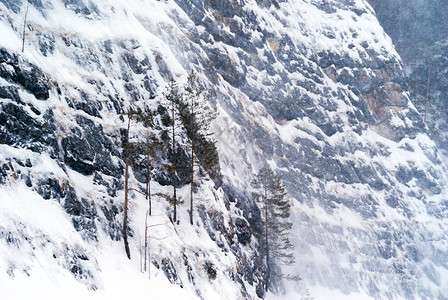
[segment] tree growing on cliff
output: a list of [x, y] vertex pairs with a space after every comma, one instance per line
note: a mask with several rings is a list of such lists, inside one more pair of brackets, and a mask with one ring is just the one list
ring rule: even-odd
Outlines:
[[173, 206], [173, 216], [172, 220], [174, 224], [177, 222], [177, 207], [181, 202], [177, 196], [178, 176], [176, 170], [178, 160], [176, 148], [176, 144], [177, 130], [182, 124], [180, 117], [180, 113], [183, 101], [182, 93], [179, 93], [177, 84], [173, 78], [167, 86], [167, 90], [164, 94], [165, 104], [169, 111], [171, 119], [171, 125], [170, 123], [172, 140], [171, 149], [171, 165], [168, 166], [169, 171], [170, 170], [173, 187], [173, 195], [169, 199], [170, 204]]
[[147, 211], [145, 215], [144, 242], [144, 271], [146, 271], [146, 266], [148, 265], [149, 249], [149, 234], [148, 230], [150, 226], [149, 225], [149, 219], [152, 214], [151, 175], [151, 169], [155, 167], [155, 161], [154, 159], [159, 152], [163, 150], [163, 146], [155, 136], [151, 133], [149, 128], [154, 128], [153, 115], [149, 113], [141, 113], [137, 115], [137, 120], [143, 123], [148, 129], [146, 135], [145, 140], [141, 142], [137, 143], [138, 152], [144, 156], [146, 171], [146, 179], [145, 190], [144, 194], [148, 205]]
[[[150, 141], [149, 133], [147, 137], [148, 142], [132, 142], [130, 138], [131, 120], [144, 123], [148, 127], [153, 127], [152, 114], [143, 112], [142, 110], [129, 109], [126, 113], [127, 119], [127, 125], [124, 146], [125, 172], [125, 190], [123, 227], [122, 232], [126, 254], [129, 259], [131, 258], [128, 240], [127, 225], [128, 221], [129, 199], [129, 192], [134, 191], [145, 196], [148, 202], [149, 216], [151, 212], [150, 177], [151, 156], [154, 156], [154, 152], [158, 144]], [[131, 167], [133, 160], [132, 158], [136, 152], [144, 153], [147, 160], [147, 179], [145, 192], [142, 192], [134, 188], [129, 186], [129, 170]]]
[[122, 231], [125, 250], [128, 259], [131, 259], [129, 245], [128, 240], [127, 227], [128, 219], [129, 197], [129, 177], [130, 159], [132, 144], [130, 143], [129, 132], [130, 132], [131, 120], [133, 116], [133, 112], [129, 111], [127, 114], [128, 118], [126, 133], [125, 142], [124, 152], [125, 164], [125, 177], [124, 182], [125, 180], [124, 210], [123, 227]]
[[207, 100], [205, 89], [194, 70], [191, 71], [187, 79], [187, 84], [184, 91], [184, 96], [182, 104], [182, 121], [186, 130], [190, 143], [191, 150], [190, 165], [190, 211], [189, 209], [190, 224], [193, 225], [193, 209], [194, 173], [194, 168], [196, 160], [197, 152], [201, 157], [205, 166], [215, 163], [217, 159], [216, 141], [211, 138], [210, 125], [217, 115], [216, 111], [211, 108]]
[[290, 212], [290, 205], [286, 190], [282, 182], [281, 177], [274, 172], [268, 165], [265, 165], [256, 176], [252, 183], [256, 191], [253, 195], [261, 208], [264, 223], [264, 227], [260, 241], [262, 246], [261, 253], [265, 259], [266, 267], [264, 277], [264, 287], [267, 292], [270, 287], [272, 278], [279, 275], [274, 272], [275, 266], [279, 264], [291, 264], [295, 261], [293, 252], [294, 248], [289, 239], [289, 235], [293, 224], [289, 222]]
[[22, 46], [21, 50], [23, 54], [25, 47], [26, 32], [27, 20], [27, 19], [29, 8], [29, 3], [27, 3], [25, 7], [24, 20], [23, 24], [22, 37]]

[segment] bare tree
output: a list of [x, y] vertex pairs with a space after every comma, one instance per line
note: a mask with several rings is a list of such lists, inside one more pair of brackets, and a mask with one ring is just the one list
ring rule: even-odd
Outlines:
[[[149, 246], [148, 241], [149, 243], [148, 231], [148, 227], [149, 209], [146, 213], [145, 222], [145, 238], [144, 245], [145, 243], [144, 249], [145, 253], [144, 258], [144, 270], [146, 273], [147, 264], [149, 253]], [[150, 265], [150, 260], [149, 263]], [[149, 265], [148, 268], [149, 270]]]
[[23, 25], [22, 38], [22, 54], [24, 51], [25, 45], [26, 31], [27, 21], [27, 17], [29, 9], [29, 3], [26, 5], [25, 12]]
[[[150, 239], [152, 238], [158, 240], [162, 240], [167, 238], [169, 236], [166, 236], [162, 238], [158, 238], [149, 235], [149, 228], [154, 227], [166, 225], [170, 224], [168, 223], [162, 223], [158, 224], [148, 225], [148, 218], [145, 219], [145, 246], [144, 269], [145, 273], [148, 268], [148, 279], [150, 279], [150, 270], [151, 260], [150, 243]], [[147, 217], [148, 217], [148, 211], [147, 213]]]
[[128, 182], [129, 176], [130, 154], [130, 150], [129, 135], [131, 120], [131, 114], [128, 114], [128, 119], [126, 135], [125, 156], [125, 195], [124, 212], [123, 227], [123, 231], [122, 231], [125, 249], [128, 259], [131, 259], [129, 245], [128, 240], [127, 229], [129, 200], [128, 196], [129, 190], [129, 186]]
[[427, 114], [429, 99], [430, 83], [430, 77], [431, 71], [430, 67], [428, 67], [428, 71], [427, 88], [426, 98], [425, 111], [425, 116], [424, 121], [426, 125], [427, 122]]

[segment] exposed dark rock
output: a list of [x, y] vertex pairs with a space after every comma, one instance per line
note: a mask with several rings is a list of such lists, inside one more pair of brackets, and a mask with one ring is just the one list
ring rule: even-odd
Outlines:
[[208, 261], [207, 260], [204, 264], [204, 268], [206, 272], [208, 275], [209, 279], [214, 280], [215, 280], [217, 275], [217, 271], [215, 267], [212, 262]]
[[92, 272], [91, 267], [92, 267], [88, 256], [83, 249], [77, 248], [67, 248], [63, 250], [61, 257], [57, 256], [56, 255], [56, 259], [59, 260], [62, 265], [72, 273], [75, 278], [88, 284], [88, 288], [92, 290], [96, 290], [98, 288], [95, 284], [95, 278]]
[[50, 89], [49, 80], [42, 70], [41, 70], [36, 66], [22, 59], [22, 58], [15, 54], [10, 54], [5, 48], [0, 48], [0, 77], [4, 78], [12, 83], [18, 84], [22, 86], [29, 92], [33, 94], [38, 100], [45, 100], [49, 98], [49, 93]]
[[79, 199], [74, 191], [70, 190], [67, 194], [63, 203], [64, 208], [72, 217], [72, 221], [75, 229], [80, 232], [82, 236], [86, 239], [97, 241], [97, 228], [95, 222], [95, 218], [97, 218], [97, 212], [94, 203], [88, 200], [84, 199]]
[[0, 98], [10, 99], [17, 103], [24, 105], [25, 104], [20, 98], [18, 92], [18, 88], [13, 86], [0, 86]]
[[41, 52], [44, 56], [47, 56], [53, 54], [55, 49], [55, 39], [52, 35], [44, 33], [36, 33], [38, 34], [38, 38], [39, 48]]
[[54, 178], [46, 178], [37, 182], [37, 191], [43, 198], [47, 200], [51, 199], [55, 199], [59, 201], [63, 198], [67, 196], [68, 198], [73, 197], [77, 197], [72, 187], [66, 182], [60, 183], [58, 179]]
[[91, 175], [94, 171], [98, 170], [107, 175], [119, 178], [122, 173], [122, 166], [118, 166], [114, 164], [111, 158], [111, 155], [118, 156], [118, 152], [109, 139], [104, 134], [101, 125], [95, 125], [93, 121], [82, 116], [78, 115], [77, 118], [77, 122], [83, 130], [82, 132], [79, 128], [71, 128], [71, 134], [64, 138], [63, 138], [61, 143], [64, 151], [64, 157], [65, 163], [73, 169], [85, 175]]
[[251, 229], [247, 221], [242, 218], [235, 218], [234, 221], [235, 226], [238, 239], [238, 242], [243, 245], [245, 245], [251, 241], [252, 234]]
[[81, 97], [80, 99], [66, 99], [67, 102], [70, 107], [83, 111], [89, 115], [94, 117], [101, 118], [100, 112], [99, 112], [101, 109], [101, 105], [95, 101], [92, 100], [88, 95], [83, 92], [80, 93]]
[[64, 0], [63, 2], [66, 8], [73, 11], [77, 14], [81, 14], [87, 16], [89, 16], [94, 13], [99, 15], [99, 11], [98, 8], [94, 3], [89, 0]]
[[184, 265], [187, 272], [188, 278], [190, 282], [195, 283], [194, 276], [194, 271], [190, 264], [188, 260], [188, 258], [184, 253], [183, 257]]
[[45, 150], [53, 156], [58, 152], [58, 144], [54, 133], [56, 130], [53, 114], [51, 110], [48, 110], [44, 115], [44, 121], [38, 121], [32, 117], [24, 110], [23, 106], [19, 106], [13, 103], [1, 104], [2, 109], [0, 112], [0, 143], [22, 148], [26, 148], [39, 153], [43, 152]]
[[101, 209], [104, 214], [106, 218], [107, 222], [104, 223], [103, 230], [108, 233], [111, 239], [117, 241], [121, 240], [122, 234], [122, 224], [118, 218], [117, 220], [117, 217], [121, 212], [117, 206], [113, 204], [112, 205], [106, 206], [101, 206]]
[[173, 264], [170, 259], [166, 258], [163, 258], [161, 262], [161, 267], [165, 275], [171, 283], [179, 283], [178, 280], [179, 280], [178, 277], [177, 272]]
[[22, 5], [22, 0], [0, 0], [6, 7], [15, 13], [19, 13], [21, 9]]

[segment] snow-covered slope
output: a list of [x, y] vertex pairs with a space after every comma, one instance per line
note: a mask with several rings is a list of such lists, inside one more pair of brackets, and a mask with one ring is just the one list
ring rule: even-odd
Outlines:
[[[140, 297], [157, 294], [159, 298], [246, 299], [261, 297], [262, 267], [254, 234], [261, 220], [250, 193], [251, 178], [267, 162], [283, 176], [288, 191], [294, 199], [292, 238], [296, 246], [296, 264], [284, 271], [301, 276], [301, 285], [288, 291], [293, 299], [306, 294], [322, 299], [351, 294], [375, 298], [443, 298], [448, 294], [447, 235], [447, 170], [441, 163], [435, 145], [427, 136], [420, 116], [409, 101], [404, 86], [399, 57], [366, 1], [287, 0], [179, 1], [112, 0], [108, 1], [66, 0], [30, 1], [25, 52], [20, 53], [25, 1], [0, 0], [0, 175], [0, 257], [0, 289], [12, 297], [29, 292], [17, 287], [27, 285], [37, 293], [42, 284], [52, 295], [84, 287], [78, 295], [118, 297], [119, 293]], [[187, 224], [187, 202], [180, 207], [180, 224], [175, 226], [168, 220], [168, 206], [163, 199], [155, 199], [151, 231], [151, 281], [146, 273], [140, 273], [140, 254], [147, 203], [137, 192], [131, 198], [131, 263], [126, 259], [121, 239], [121, 224], [123, 216], [123, 137], [126, 122], [121, 113], [131, 106], [153, 111], [163, 130], [159, 105], [165, 85], [172, 77], [182, 83], [193, 67], [213, 95], [211, 101], [220, 114], [213, 127], [218, 144], [222, 181], [204, 178], [197, 192], [196, 225]], [[152, 192], [170, 192], [172, 188], [162, 169], [155, 169]], [[142, 125], [132, 125], [131, 134], [136, 140], [148, 131]], [[137, 166], [130, 183], [137, 188], [144, 188]], [[179, 191], [188, 200], [188, 186]]]

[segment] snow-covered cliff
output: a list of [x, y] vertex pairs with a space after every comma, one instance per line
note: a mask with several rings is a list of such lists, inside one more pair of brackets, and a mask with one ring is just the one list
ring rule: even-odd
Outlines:
[[448, 12], [448, 3], [442, 0], [430, 1], [420, 1], [416, 0], [406, 1], [388, 1], [368, 0], [376, 10], [378, 18], [386, 31], [392, 38], [403, 61], [412, 102], [423, 115], [427, 110], [427, 126], [442, 155], [446, 158], [448, 149], [448, 124], [446, 103], [448, 95], [448, 24], [446, 16]]
[[[398, 54], [376, 19], [373, 9], [363, 0], [320, 0], [147, 1], [29, 0], [24, 54], [20, 52], [22, 25], [28, 1], [0, 0], [0, 260], [0, 290], [12, 298], [45, 291], [54, 296], [77, 290], [73, 297], [141, 297], [152, 294], [157, 298], [255, 299], [262, 295], [262, 267], [254, 234], [260, 223], [260, 214], [251, 197], [250, 184], [254, 174], [267, 162], [281, 174], [293, 200], [293, 241], [296, 247], [296, 264], [284, 270], [303, 278], [299, 286], [287, 290], [293, 300], [308, 293], [317, 299], [353, 294], [373, 298], [443, 298], [448, 296], [447, 233], [447, 170], [440, 160], [437, 148], [426, 133], [422, 118], [409, 100]], [[127, 261], [122, 244], [121, 227], [123, 216], [123, 136], [127, 124], [122, 112], [133, 105], [152, 112], [159, 127], [151, 131], [158, 136], [163, 130], [163, 112], [159, 108], [165, 85], [173, 77], [182, 84], [193, 67], [212, 94], [211, 103], [220, 113], [213, 126], [218, 145], [222, 181], [204, 176], [197, 191], [196, 222], [192, 227], [187, 223], [187, 202], [180, 207], [180, 225], [173, 225], [168, 218], [168, 203], [155, 198], [150, 232], [151, 274], [139, 272], [146, 204], [144, 197], [134, 192], [130, 212], [131, 261]], [[171, 192], [171, 183], [161, 167], [154, 169], [153, 192]], [[149, 130], [137, 123], [131, 127], [131, 136], [137, 140]], [[130, 183], [136, 188], [145, 188], [136, 166]], [[188, 186], [183, 186], [179, 192], [188, 200]]]

